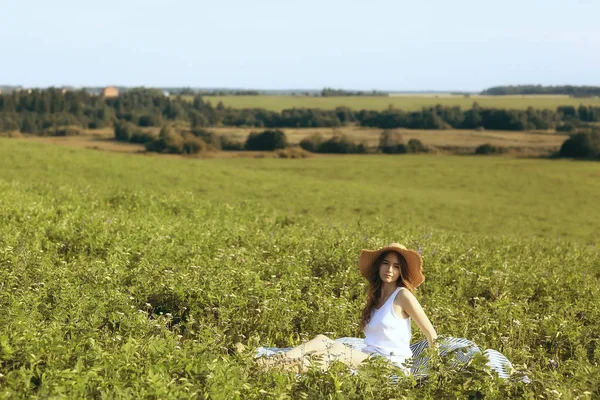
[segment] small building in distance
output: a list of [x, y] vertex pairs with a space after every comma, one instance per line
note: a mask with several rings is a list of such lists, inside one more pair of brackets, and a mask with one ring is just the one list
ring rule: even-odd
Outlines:
[[105, 98], [114, 98], [119, 96], [119, 91], [116, 87], [112, 86], [111, 86], [104, 88], [102, 91], [102, 96]]

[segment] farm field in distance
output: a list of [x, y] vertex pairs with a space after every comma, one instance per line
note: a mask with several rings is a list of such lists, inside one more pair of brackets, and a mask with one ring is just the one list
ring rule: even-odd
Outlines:
[[[418, 139], [426, 145], [452, 152], [473, 152], [476, 147], [485, 143], [515, 149], [515, 154], [526, 155], [546, 155], [558, 150], [568, 136], [561, 134], [553, 133], [510, 131], [441, 130], [421, 130], [395, 129], [394, 131], [400, 132], [406, 142], [410, 139]], [[118, 152], [144, 152], [144, 145], [114, 141], [113, 128], [95, 130], [84, 130], [81, 135], [60, 137], [54, 136], [28, 136], [20, 139], [12, 138], [11, 140], [64, 145], [72, 147], [93, 149]], [[286, 134], [288, 142], [292, 145], [296, 145], [303, 139], [317, 133], [326, 138], [338, 133], [346, 135], [353, 141], [366, 143], [370, 146], [377, 146], [382, 129], [348, 126], [337, 128], [281, 128]], [[214, 127], [206, 129], [235, 141], [243, 142], [251, 132], [261, 131], [261, 128]], [[201, 155], [204, 157], [252, 157], [255, 153], [247, 152], [220, 152]], [[145, 128], [154, 132], [158, 135], [158, 128]]]
[[495, 96], [488, 96], [472, 95], [468, 97], [456, 95], [442, 95], [408, 95], [323, 97], [263, 95], [255, 96], [205, 96], [204, 99], [216, 105], [220, 100], [226, 106], [234, 108], [263, 108], [274, 111], [292, 108], [311, 108], [334, 109], [339, 106], [343, 106], [358, 110], [362, 109], [383, 110], [390, 106], [411, 111], [419, 110], [424, 107], [434, 106], [438, 104], [445, 106], [459, 106], [464, 109], [469, 109], [475, 101], [482, 107], [525, 109], [532, 107], [542, 109], [546, 108], [555, 109], [559, 106], [568, 105], [577, 107], [582, 104], [600, 106], [600, 98], [575, 98], [567, 96], [553, 95]]
[[[401, 133], [405, 141], [412, 139], [417, 139], [428, 146], [444, 148], [457, 148], [474, 149], [481, 144], [488, 143], [498, 146], [520, 148], [527, 148], [540, 151], [554, 151], [559, 149], [563, 142], [567, 139], [568, 135], [546, 132], [506, 131], [482, 131], [453, 129], [441, 130], [405, 129], [400, 128], [392, 130]], [[288, 142], [293, 145], [313, 134], [320, 134], [327, 138], [335, 134], [344, 134], [354, 141], [366, 143], [370, 146], [378, 146], [381, 133], [384, 129], [350, 126], [336, 128], [281, 128], [286, 134]], [[244, 141], [250, 132], [262, 130], [259, 128], [216, 127], [207, 129], [237, 141]]]

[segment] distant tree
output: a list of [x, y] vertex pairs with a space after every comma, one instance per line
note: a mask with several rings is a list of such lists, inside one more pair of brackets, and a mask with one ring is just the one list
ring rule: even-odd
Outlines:
[[287, 141], [286, 136], [284, 132], [280, 130], [267, 130], [260, 133], [256, 132], [252, 132], [248, 137], [245, 144], [245, 148], [248, 150], [263, 151], [272, 151], [278, 149], [284, 149], [287, 145]]
[[321, 133], [315, 133], [305, 138], [300, 141], [299, 146], [303, 149], [310, 152], [317, 152], [319, 147], [325, 140], [325, 139]]
[[346, 107], [338, 107], [335, 109], [335, 113], [338, 119], [341, 123], [341, 124], [345, 124], [355, 121], [354, 117], [353, 112], [350, 108]]
[[323, 142], [318, 146], [317, 151], [319, 153], [342, 154], [362, 153], [366, 153], [366, 146], [363, 144], [356, 144], [345, 135], [339, 134], [340, 135], [335, 135], [331, 138]]
[[191, 130], [191, 134], [201, 139], [210, 150], [221, 150], [222, 146], [222, 141], [220, 137], [215, 133], [211, 131], [201, 128], [194, 128]]
[[220, 148], [225, 151], [240, 151], [244, 150], [245, 144], [246, 143], [242, 142], [233, 141], [224, 135], [220, 135], [222, 136], [219, 136], [220, 142]]
[[501, 154], [506, 152], [506, 149], [503, 147], [493, 145], [489, 143], [486, 143], [479, 146], [475, 149], [474, 154], [479, 155]]
[[473, 107], [465, 112], [463, 122], [463, 127], [467, 129], [475, 129], [482, 126], [482, 117], [480, 112], [478, 108]]
[[482, 95], [538, 95], [542, 94], [561, 95], [569, 95], [575, 97], [581, 97], [600, 96], [600, 87], [596, 86], [552, 86], [530, 85], [520, 85], [516, 86], [500, 86], [487, 89], [481, 92]]
[[28, 113], [22, 117], [20, 131], [23, 133], [38, 133], [40, 129], [38, 125], [37, 121], [34, 116], [34, 114]]
[[207, 147], [206, 143], [200, 138], [189, 132], [185, 132], [182, 136], [183, 136], [183, 154], [196, 154], [206, 151]]
[[81, 130], [79, 127], [75, 126], [61, 126], [63, 127], [59, 127], [54, 130], [54, 136], [74, 136], [79, 135], [81, 134]]
[[600, 159], [600, 130], [595, 130], [586, 134], [582, 132], [574, 134], [562, 144], [559, 153], [561, 157], [591, 159]]
[[114, 130], [115, 140], [120, 141], [129, 142], [131, 138], [139, 129], [133, 124], [129, 122], [125, 121], [117, 121], [114, 126]]
[[405, 153], [406, 149], [403, 143], [403, 137], [399, 132], [387, 130], [385, 130], [380, 134], [379, 147], [380, 151], [386, 154], [394, 154]]
[[412, 153], [424, 153], [429, 152], [429, 151], [428, 147], [423, 144], [420, 140], [416, 139], [410, 139], [407, 144], [406, 147], [407, 152]]
[[201, 96], [200, 95], [196, 95], [193, 100], [193, 107], [194, 109], [199, 111], [203, 109], [205, 104]]
[[146, 143], [146, 150], [153, 152], [179, 154], [184, 153], [184, 138], [171, 126], [164, 126], [161, 130], [158, 137], [154, 140], [150, 142]]

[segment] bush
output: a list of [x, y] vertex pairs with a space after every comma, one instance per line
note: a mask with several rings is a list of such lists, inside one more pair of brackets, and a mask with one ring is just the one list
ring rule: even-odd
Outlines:
[[320, 144], [317, 149], [317, 153], [343, 154], [360, 153], [366, 153], [366, 146], [363, 144], [356, 144], [350, 140], [347, 136], [343, 135], [336, 135]]
[[208, 145], [200, 138], [191, 133], [185, 133], [183, 135], [183, 154], [197, 154], [205, 151]]
[[506, 149], [502, 147], [493, 145], [488, 143], [486, 143], [481, 145], [476, 148], [474, 154], [479, 155], [501, 154], [506, 152]]
[[573, 132], [577, 129], [578, 125], [572, 121], [568, 121], [560, 124], [556, 127], [556, 131], [559, 132]]
[[147, 114], [139, 116], [138, 120], [137, 121], [138, 126], [143, 127], [161, 126], [162, 122], [162, 117], [160, 113], [156, 113], [149, 115]]
[[219, 137], [216, 133], [200, 128], [195, 128], [190, 132], [196, 137], [201, 139], [208, 147], [211, 150], [222, 150], [222, 137]]
[[182, 154], [184, 151], [184, 139], [174, 128], [170, 127], [163, 127], [160, 132], [159, 136], [154, 140], [145, 144], [148, 151], [163, 153]]
[[379, 145], [379, 149], [382, 153], [387, 154], [398, 154], [406, 152], [406, 148], [403, 143], [402, 135], [398, 132], [385, 130], [380, 135]]
[[299, 146], [303, 149], [310, 152], [317, 152], [318, 148], [325, 140], [322, 134], [318, 133], [313, 133], [313, 134], [305, 138], [300, 141]]
[[145, 143], [147, 151], [162, 153], [177, 154], [197, 154], [207, 150], [207, 144], [200, 138], [189, 132], [180, 133], [172, 126], [166, 126], [161, 129], [159, 136]]
[[271, 151], [284, 148], [287, 146], [287, 141], [284, 131], [278, 130], [267, 130], [260, 133], [252, 132], [248, 137], [245, 144], [245, 148], [248, 150], [259, 151]]
[[425, 153], [429, 152], [429, 151], [428, 147], [423, 144], [420, 140], [416, 139], [410, 139], [407, 144], [406, 147], [406, 151], [410, 153]]
[[129, 122], [119, 120], [114, 124], [114, 128], [115, 140], [120, 141], [129, 142], [132, 137], [140, 132], [140, 129], [135, 125]]
[[107, 126], [107, 122], [103, 120], [97, 119], [93, 119], [88, 122], [88, 129], [99, 129], [103, 128]]
[[146, 144], [156, 139], [156, 136], [150, 132], [137, 129], [131, 136], [129, 141], [132, 143]]
[[319, 147], [325, 140], [322, 134], [318, 133], [314, 133], [309, 136], [305, 138], [300, 141], [299, 146], [303, 149], [310, 152], [317, 152]]
[[8, 132], [21, 130], [20, 114], [13, 112], [0, 112], [0, 132]]
[[74, 126], [60, 126], [62, 127], [58, 127], [53, 130], [53, 135], [56, 136], [76, 136], [81, 134], [81, 130], [80, 127]]
[[559, 153], [560, 157], [590, 159], [600, 159], [600, 130], [595, 130], [588, 133], [581, 132], [574, 134], [562, 144]]
[[221, 150], [228, 151], [240, 151], [244, 150], [245, 143], [241, 142], [235, 141], [230, 140], [227, 136], [222, 135], [220, 136], [219, 137]]

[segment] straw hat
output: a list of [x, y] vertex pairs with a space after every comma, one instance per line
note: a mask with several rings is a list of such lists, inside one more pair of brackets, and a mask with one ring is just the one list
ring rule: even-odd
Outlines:
[[423, 282], [425, 278], [422, 273], [422, 257], [418, 252], [408, 249], [400, 243], [392, 243], [378, 250], [361, 250], [359, 258], [359, 267], [361, 275], [369, 280], [369, 271], [378, 257], [383, 253], [389, 251], [395, 251], [401, 254], [406, 260], [408, 268], [408, 276], [403, 277], [415, 288]]

